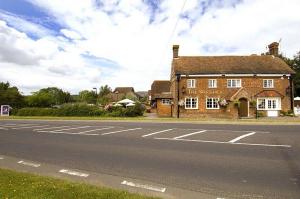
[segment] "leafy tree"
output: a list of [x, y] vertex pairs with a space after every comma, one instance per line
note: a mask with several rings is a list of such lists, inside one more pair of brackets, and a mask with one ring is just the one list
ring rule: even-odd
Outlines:
[[112, 92], [112, 89], [107, 85], [103, 86], [100, 87], [99, 96], [100, 98], [105, 96]]
[[283, 56], [284, 55], [279, 55], [279, 57], [283, 59], [296, 73], [297, 74], [293, 77], [294, 81], [294, 85], [295, 91], [294, 96], [300, 96], [300, 50], [293, 58], [293, 59], [288, 58]]
[[39, 91], [33, 93], [33, 95], [27, 97], [26, 100], [28, 105], [34, 107], [49, 107], [55, 105], [59, 105], [73, 101], [72, 100], [72, 98], [70, 94], [71, 93], [65, 92], [61, 89], [54, 87], [47, 87], [49, 88], [44, 88], [39, 90]]
[[97, 100], [97, 94], [93, 91], [84, 90], [80, 92], [79, 95], [79, 99], [81, 102], [85, 102], [89, 104], [95, 104]]
[[24, 106], [24, 98], [20, 93], [17, 87], [11, 87], [9, 83], [10, 82], [4, 83], [5, 82], [0, 82], [0, 105], [9, 105], [13, 107], [19, 108], [23, 106]]

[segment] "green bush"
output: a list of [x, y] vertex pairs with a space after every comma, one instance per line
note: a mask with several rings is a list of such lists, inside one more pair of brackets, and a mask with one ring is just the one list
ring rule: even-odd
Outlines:
[[110, 107], [110, 109], [108, 109], [108, 113], [105, 115], [112, 117], [131, 117], [142, 116], [145, 110], [145, 109], [144, 105], [140, 104], [141, 103], [136, 103], [135, 106], [125, 108], [123, 107]]
[[105, 115], [105, 111], [98, 108], [98, 107], [85, 104], [67, 104], [63, 105], [59, 108], [23, 108], [18, 110], [15, 114], [15, 115], [20, 116], [101, 116]]
[[77, 104], [65, 104], [61, 106], [58, 108], [22, 108], [13, 112], [13, 115], [22, 116], [98, 116], [121, 117], [131, 117], [142, 116], [145, 110], [145, 107], [141, 104], [136, 104], [135, 106], [131, 107], [123, 108], [125, 107], [111, 107], [107, 110], [101, 109], [97, 106], [80, 103], [75, 103]]

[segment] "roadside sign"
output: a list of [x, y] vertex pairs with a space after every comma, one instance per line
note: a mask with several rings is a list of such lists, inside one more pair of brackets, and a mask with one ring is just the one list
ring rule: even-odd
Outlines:
[[1, 105], [1, 116], [9, 116], [9, 111], [11, 107], [8, 105]]

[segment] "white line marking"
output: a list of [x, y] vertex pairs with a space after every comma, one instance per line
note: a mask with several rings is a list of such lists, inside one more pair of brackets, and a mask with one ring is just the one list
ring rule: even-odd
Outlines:
[[[219, 129], [216, 130], [212, 129], [205, 129], [208, 131], [219, 131], [234, 132], [246, 132], [244, 133], [251, 132], [255, 132], [253, 131], [238, 130]], [[189, 129], [183, 128], [185, 129], [181, 128], [175, 128], [173, 129], [184, 130], [204, 130], [202, 129]], [[257, 133], [269, 133], [271, 132], [263, 131], [254, 131]]]
[[71, 127], [69, 126], [61, 126], [57, 127], [51, 127], [39, 129], [34, 129], [33, 131], [45, 130], [50, 129], [64, 128]]
[[101, 134], [104, 135], [106, 135], [113, 134], [121, 132], [131, 131], [136, 130], [143, 129], [141, 128], [134, 128], [132, 129], [128, 129], [111, 132]]
[[0, 129], [5, 130], [9, 130], [6, 128], [0, 127]]
[[4, 158], [5, 157], [0, 157], [0, 160], [3, 160]]
[[51, 131], [52, 132], [58, 132], [68, 130], [79, 129], [92, 127], [90, 126], [83, 126], [79, 127], [76, 127], [64, 129], [62, 129]]
[[164, 140], [181, 141], [189, 142], [193, 142], [208, 143], [225, 144], [238, 145], [242, 145], [255, 146], [259, 146], [276, 147], [282, 147], [291, 148], [291, 145], [280, 145], [266, 144], [262, 144], [246, 143], [234, 143], [226, 142], [216, 141], [200, 140], [195, 140], [181, 139], [165, 138], [155, 138], [153, 139]]
[[82, 177], [87, 177], [90, 175], [88, 174], [75, 171], [73, 171], [65, 169], [62, 169], [58, 172], [62, 173], [66, 173], [65, 174], [77, 176]]
[[41, 166], [40, 165], [40, 164], [31, 163], [31, 162], [20, 161], [17, 163], [22, 164], [27, 166], [36, 167], [36, 168]]
[[77, 133], [78, 134], [84, 134], [89, 132], [98, 131], [104, 130], [107, 129], [111, 129], [115, 127], [104, 127], [106, 128], [94, 129], [85, 131]]
[[153, 191], [160, 192], [164, 193], [166, 190], [166, 188], [155, 187], [153, 186], [140, 184], [126, 181], [125, 179], [124, 181], [120, 183], [123, 185], [125, 185], [133, 187], [141, 188]]
[[175, 139], [179, 139], [185, 137], [186, 137], [197, 134], [203, 133], [207, 131], [208, 130], [201, 130], [203, 131], [199, 131], [187, 134], [180, 136], [172, 138]]
[[72, 132], [68, 132], [56, 131], [58, 132], [54, 131], [36, 131], [40, 133], [40, 132], [44, 133], [57, 134], [61, 134], [76, 135], [100, 135], [98, 134], [81, 133]]
[[30, 126], [36, 125], [40, 125], [38, 124], [19, 124], [17, 125], [13, 124], [15, 125], [8, 124], [6, 125], [0, 125], [2, 127], [7, 127], [8, 128], [19, 127], [17, 126], [21, 127], [25, 126], [29, 126], [32, 125]]
[[172, 129], [167, 129], [165, 130], [160, 131], [156, 132], [155, 132], [141, 136], [144, 137], [145, 137], [157, 134], [169, 131], [174, 130]]
[[39, 126], [29, 126], [21, 127], [11, 128], [14, 129], [19, 129], [32, 128], [43, 127], [50, 126], [48, 125], [43, 125]]
[[235, 138], [229, 141], [230, 143], [234, 143], [244, 138], [255, 134], [257, 132], [250, 132], [252, 133], [245, 134], [241, 136]]

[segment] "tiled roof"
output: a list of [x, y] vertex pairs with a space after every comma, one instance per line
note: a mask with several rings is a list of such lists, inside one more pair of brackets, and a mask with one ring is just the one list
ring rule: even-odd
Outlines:
[[264, 55], [260, 56], [256, 55], [249, 56], [179, 56], [179, 58], [173, 59], [173, 69], [175, 73], [179, 73], [185, 75], [208, 74], [294, 74], [295, 72], [280, 58], [269, 55]]
[[114, 93], [124, 93], [125, 94], [130, 92], [134, 92], [134, 88], [132, 87], [116, 87], [114, 91]]
[[167, 80], [156, 80], [152, 83], [151, 88], [151, 93], [152, 99], [158, 98], [162, 98], [160, 97], [164, 96], [166, 97], [169, 96], [170, 88], [171, 82]]
[[265, 90], [263, 91], [262, 91], [255, 95], [255, 97], [281, 97], [281, 98], [285, 96], [283, 95], [277, 91], [275, 90]]

